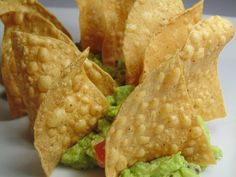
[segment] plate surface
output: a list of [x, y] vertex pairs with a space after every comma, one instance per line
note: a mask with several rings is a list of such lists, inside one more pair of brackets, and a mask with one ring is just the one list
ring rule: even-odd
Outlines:
[[[208, 168], [201, 176], [204, 177], [235, 177], [236, 151], [236, 89], [236, 68], [235, 70], [236, 62], [236, 37], [230, 43], [223, 51], [220, 57], [219, 66], [219, 73], [225, 100], [228, 116], [224, 119], [218, 120], [208, 123], [212, 140], [212, 144], [220, 146], [224, 153], [224, 158], [215, 165]], [[16, 120], [10, 120], [9, 110], [6, 101], [0, 99], [0, 177], [44, 177], [37, 154], [33, 147], [31, 138], [28, 129], [28, 122], [26, 117]], [[78, 18], [78, 13], [76, 8], [51, 8], [52, 12], [62, 21], [71, 33], [75, 41], [78, 41], [79, 37]], [[87, 172], [82, 172], [59, 166], [53, 172], [52, 177], [104, 177], [103, 171], [98, 169]], [[229, 18], [236, 25], [236, 18]], [[2, 35], [3, 28], [1, 25], [0, 34]], [[2, 89], [0, 85], [0, 93]]]

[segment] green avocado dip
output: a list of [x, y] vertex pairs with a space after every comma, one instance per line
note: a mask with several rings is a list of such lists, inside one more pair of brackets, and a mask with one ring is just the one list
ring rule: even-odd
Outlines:
[[[203, 171], [204, 171], [207, 166], [203, 166], [190, 163], [188, 163], [180, 153], [178, 153], [171, 156], [167, 156], [156, 159], [150, 162], [138, 162], [136, 163], [131, 167], [122, 171], [120, 175], [120, 177], [199, 177], [199, 174]], [[201, 117], [198, 117], [198, 121], [204, 132], [208, 138], [208, 141], [210, 141], [210, 136], [209, 131], [204, 121]], [[223, 156], [223, 154], [221, 150], [216, 146], [212, 146], [212, 149], [215, 156], [216, 160], [220, 160]]]
[[189, 164], [180, 153], [174, 155], [165, 157], [159, 158], [150, 162], [138, 162], [130, 168], [126, 169], [121, 172], [120, 177], [199, 177], [199, 173], [201, 172], [201, 168], [198, 166], [193, 164]]
[[[95, 145], [105, 140], [108, 131], [118, 112], [120, 107], [125, 100], [128, 96], [133, 90], [135, 86], [129, 85], [124, 85], [124, 66], [122, 62], [118, 62], [116, 68], [111, 68], [103, 66], [101, 61], [101, 57], [97, 55], [90, 54], [89, 59], [93, 61], [105, 71], [107, 72], [117, 81], [118, 85], [123, 85], [116, 88], [113, 95], [106, 97], [109, 104], [108, 110], [105, 116], [98, 121], [98, 124], [96, 129], [77, 142], [78, 143], [66, 150], [61, 159], [61, 164], [80, 170], [93, 168], [99, 165], [96, 159], [95, 154], [94, 145]], [[167, 156], [156, 159], [150, 162], [138, 162], [129, 168], [126, 169], [121, 172], [120, 177], [199, 177], [199, 173], [205, 170], [206, 166], [201, 166], [190, 163], [187, 162], [181, 154], [182, 153], [178, 153], [171, 156]], [[209, 131], [205, 123], [201, 117], [198, 117], [198, 120], [207, 137], [210, 143], [210, 138]], [[213, 151], [215, 155], [216, 160], [221, 159], [223, 155], [222, 151], [216, 146], [212, 146]]]

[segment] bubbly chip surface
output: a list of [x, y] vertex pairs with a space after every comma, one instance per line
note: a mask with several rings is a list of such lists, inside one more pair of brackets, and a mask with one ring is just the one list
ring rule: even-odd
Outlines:
[[218, 16], [214, 16], [200, 22], [193, 28], [188, 39], [186, 44], [182, 50], [180, 54], [181, 58], [184, 63], [184, 74], [186, 81], [188, 92], [194, 104], [194, 108], [197, 110], [197, 114], [201, 116], [206, 120], [210, 120], [226, 116], [222, 93], [219, 80], [218, 78], [217, 65], [219, 55], [223, 48], [232, 37], [234, 33], [234, 29], [232, 23], [226, 19]]
[[[7, 94], [11, 112], [13, 117], [18, 117], [24, 114], [26, 110], [20, 91], [16, 83], [18, 79], [17, 70], [15, 62], [14, 55], [12, 49], [12, 43], [15, 40], [10, 40], [12, 31], [20, 31], [35, 34], [42, 36], [48, 36], [63, 41], [75, 49], [73, 50], [79, 52], [72, 40], [63, 33], [55, 27], [52, 23], [45, 19], [40, 16], [30, 12], [8, 12], [0, 16], [5, 26], [4, 38], [2, 43], [3, 53], [2, 70], [3, 76], [3, 80], [5, 84]], [[105, 95], [112, 94], [113, 90], [112, 89], [116, 82], [105, 72], [91, 61], [86, 61], [91, 67], [85, 69], [89, 74], [89, 78]], [[61, 59], [66, 61], [63, 62], [68, 62], [68, 58], [59, 57]], [[61, 51], [54, 51], [56, 56]], [[34, 60], [36, 57], [32, 56], [31, 60]], [[46, 59], [50, 61], [50, 58]], [[58, 70], [62, 70], [59, 67]], [[108, 84], [102, 84], [106, 82]], [[71, 60], [74, 58], [70, 58]]]
[[184, 79], [182, 65], [177, 55], [174, 59], [170, 60], [152, 72], [145, 78], [144, 82], [137, 86], [135, 89], [123, 104], [114, 123], [112, 125], [109, 131], [106, 142], [106, 177], [117, 177], [122, 170], [133, 165], [136, 161], [149, 161], [159, 157], [174, 154], [180, 151], [188, 161], [198, 164], [211, 164], [215, 163], [215, 159], [206, 136], [197, 121], [195, 112], [188, 94]]
[[188, 9], [182, 14], [172, 19], [171, 20], [169, 24], [159, 33], [153, 35], [146, 49], [144, 56], [143, 68], [143, 72], [141, 76], [140, 81], [142, 81], [145, 76], [153, 70], [159, 65], [166, 60], [168, 60], [171, 56], [175, 55], [177, 51], [182, 49], [186, 43], [187, 40], [193, 26], [201, 20], [203, 9], [203, 1], [201, 1], [192, 7], [193, 8]]
[[61, 79], [52, 86], [47, 93], [45, 99], [39, 109], [34, 129], [35, 146], [39, 154], [43, 168], [47, 176], [50, 176], [53, 169], [56, 166], [65, 150], [78, 141], [78, 139], [84, 136], [96, 126], [98, 119], [104, 115], [107, 109], [107, 102], [104, 96], [88, 78], [82, 66], [83, 62], [86, 58], [89, 51], [85, 51], [70, 67], [68, 67], [62, 75]]
[[131, 9], [126, 22], [126, 25], [123, 44], [123, 49], [124, 57], [126, 68], [126, 82], [130, 84], [138, 84], [139, 77], [142, 71], [143, 64], [144, 52], [150, 40], [151, 36], [155, 33], [160, 32], [168, 23], [170, 19], [184, 11], [183, 3], [182, 0], [150, 0], [146, 1], [142, 0], [136, 0]]
[[21, 97], [20, 91], [16, 83], [18, 76], [16, 71], [16, 67], [12, 47], [11, 33], [14, 31], [20, 31], [25, 32], [32, 33], [44, 36], [49, 36], [64, 41], [73, 45], [72, 41], [62, 32], [55, 27], [52, 23], [41, 16], [30, 12], [16, 12], [12, 12], [4, 13], [0, 17], [5, 26], [4, 35], [2, 45], [2, 51], [3, 55], [2, 64], [2, 72], [4, 84], [6, 88], [7, 98], [8, 96], [8, 102], [10, 106], [11, 113], [13, 117], [18, 117], [24, 114], [25, 108], [23, 101]]
[[41, 103], [44, 99], [46, 94], [52, 83], [60, 77], [62, 72], [64, 68], [68, 66], [79, 57], [80, 53], [74, 47], [54, 38], [44, 37], [32, 34], [19, 32], [12, 33], [13, 48], [15, 59], [16, 64], [15, 66], [17, 70], [16, 76], [17, 86], [19, 86], [24, 102], [28, 112], [32, 127], [33, 127], [34, 121], [36, 117], [37, 111]]
[[96, 64], [95, 63], [88, 60], [86, 60], [84, 64], [84, 66], [86, 73], [88, 77], [98, 88], [102, 93], [106, 96], [112, 95], [116, 86], [116, 82], [113, 79], [108, 73], [104, 71]]

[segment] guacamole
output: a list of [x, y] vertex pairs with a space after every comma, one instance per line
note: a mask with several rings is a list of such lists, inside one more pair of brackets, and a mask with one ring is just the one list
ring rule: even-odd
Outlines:
[[[128, 96], [133, 90], [135, 86], [129, 85], [124, 85], [116, 88], [113, 95], [106, 97], [109, 104], [108, 110], [105, 116], [98, 121], [98, 124], [96, 129], [80, 140], [79, 139], [78, 143], [66, 151], [62, 156], [61, 163], [79, 170], [92, 168], [97, 166], [98, 162], [96, 160], [94, 146], [99, 143], [105, 140], [108, 131], [122, 104]], [[204, 170], [207, 166], [200, 166], [190, 163], [188, 163], [180, 153], [174, 155], [162, 157], [157, 159], [150, 162], [138, 162], [128, 169], [123, 170], [119, 177], [199, 177], [199, 173]], [[117, 65], [117, 68], [111, 68], [102, 66], [101, 57], [97, 55], [90, 54], [89, 59], [96, 63], [100, 67], [111, 75], [119, 84], [123, 84], [122, 80], [124, 67], [121, 63]], [[210, 136], [209, 131], [205, 123], [201, 117], [198, 117], [198, 120], [204, 132], [208, 138], [210, 143]], [[223, 155], [222, 151], [216, 146], [212, 146], [213, 151], [217, 160], [221, 159]], [[121, 71], [115, 73], [116, 70]]]
[[79, 140], [77, 144], [67, 150], [63, 155], [60, 162], [66, 166], [70, 166], [76, 169], [88, 169], [97, 166], [94, 149], [94, 145], [104, 140], [112, 122], [117, 114], [121, 105], [130, 93], [133, 91], [134, 87], [130, 85], [126, 85], [126, 86], [117, 87], [115, 90], [113, 95], [107, 97], [107, 102], [108, 100], [109, 106], [108, 111], [105, 117], [100, 119], [98, 123], [97, 129], [92, 132], [80, 140]]
[[120, 177], [199, 177], [199, 173], [201, 172], [201, 168], [199, 166], [195, 165], [189, 164], [180, 153], [174, 155], [165, 157], [159, 158], [150, 162], [138, 162], [130, 168], [126, 169], [121, 172]]
[[95, 161], [93, 150], [93, 144], [103, 140], [103, 137], [98, 134], [96, 134], [92, 132], [79, 141], [77, 144], [70, 148], [66, 150], [61, 159], [61, 163], [67, 166], [70, 166], [76, 169], [80, 169], [78, 170], [84, 169], [88, 169], [97, 166], [96, 159]]

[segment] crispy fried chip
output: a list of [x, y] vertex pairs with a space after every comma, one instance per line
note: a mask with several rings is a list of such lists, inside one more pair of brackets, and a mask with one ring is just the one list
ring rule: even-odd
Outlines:
[[47, 37], [43, 37], [31, 34], [19, 32], [13, 32], [12, 35], [13, 46], [13, 50], [15, 54], [15, 60], [17, 68], [17, 83], [20, 89], [21, 94], [28, 112], [32, 127], [33, 127], [37, 112], [38, 109], [52, 83], [59, 78], [64, 68], [69, 66], [74, 60], [80, 56], [80, 52], [76, 50], [71, 46], [67, 44], [62, 41], [52, 38]]
[[183, 75], [182, 64], [177, 55], [176, 57], [166, 62], [148, 75], [143, 82], [135, 88], [135, 89], [123, 104], [119, 112], [117, 117], [111, 127], [106, 140], [106, 177], [117, 177], [122, 170], [132, 165], [138, 161], [149, 161], [162, 156], [171, 155], [180, 152], [190, 162], [198, 164], [212, 164], [216, 162], [210, 144], [207, 139], [196, 118], [196, 115], [190, 100]]
[[112, 95], [116, 86], [116, 83], [110, 75], [102, 70], [101, 69], [98, 65], [93, 62], [89, 61], [91, 60], [86, 60], [84, 64], [85, 70], [86, 73], [88, 77], [98, 88], [105, 96]]
[[116, 60], [124, 59], [123, 58], [122, 49], [123, 43], [124, 33], [126, 21], [129, 12], [135, 0], [121, 0], [117, 1], [111, 0], [105, 0], [103, 3], [104, 13], [106, 24], [106, 30], [104, 39], [103, 43], [102, 54], [103, 62], [107, 65], [114, 65]]
[[2, 59], [2, 74], [5, 87], [12, 116], [13, 117], [19, 117], [24, 114], [25, 108], [21, 96], [19, 89], [16, 84], [16, 79], [17, 81], [18, 76], [16, 72], [16, 67], [13, 53], [11, 43], [12, 45], [11, 39], [10, 41], [12, 31], [17, 31], [17, 30], [25, 32], [33, 33], [45, 36], [49, 36], [66, 42], [74, 45], [72, 41], [65, 34], [59, 30], [51, 23], [47, 20], [38, 15], [28, 12], [9, 12], [1, 15], [0, 17], [3, 22], [5, 26], [4, 35], [2, 45], [3, 58]]
[[53, 85], [46, 95], [46, 99], [41, 105], [37, 117], [34, 130], [35, 134], [35, 146], [40, 156], [41, 160], [42, 166], [47, 176], [50, 176], [53, 169], [56, 166], [65, 150], [72, 145], [89, 132], [95, 127], [99, 118], [104, 115], [107, 109], [107, 102], [105, 97], [87, 77], [81, 63], [88, 56], [88, 52], [82, 54], [79, 59], [68, 68], [66, 70], [59, 82]]
[[[3, 60], [2, 67], [3, 77], [6, 89], [11, 112], [13, 117], [18, 117], [22, 115], [25, 111], [25, 107], [22, 100], [19, 89], [17, 86], [16, 81], [18, 78], [14, 57], [13, 51], [12, 50], [10, 37], [12, 31], [20, 30], [20, 31], [32, 33], [44, 36], [49, 36], [54, 38], [59, 39], [74, 47], [74, 50], [77, 50], [73, 42], [63, 33], [59, 30], [51, 23], [47, 20], [38, 15], [28, 12], [8, 12], [10, 13], [2, 14], [1, 18], [5, 25], [4, 39], [2, 44], [3, 52]], [[89, 68], [90, 75], [89, 73], [89, 78], [94, 84], [98, 86], [105, 95], [113, 93], [112, 87], [116, 82], [110, 77], [108, 73], [105, 72], [101, 69], [96, 67], [94, 63], [88, 61], [93, 67]], [[98, 80], [97, 75], [93, 74], [98, 72], [101, 74], [101, 78]], [[108, 84], [101, 85], [106, 82]]]
[[85, 71], [88, 77], [93, 83], [93, 84], [97, 86], [100, 91], [106, 96], [111, 95], [113, 93], [116, 86], [116, 83], [110, 75], [99, 67], [98, 65], [93, 62], [89, 60], [86, 60], [84, 67], [85, 67]]
[[175, 18], [171, 19], [170, 23], [168, 24], [166, 28], [163, 29], [160, 33], [153, 35], [147, 48], [146, 49], [144, 57], [143, 68], [143, 73], [140, 79], [140, 82], [144, 78], [146, 74], [147, 74], [153, 70], [161, 63], [165, 60], [166, 60], [171, 56], [175, 55], [176, 51], [182, 49], [186, 43], [187, 40], [192, 27], [194, 25], [201, 20], [203, 8], [203, 1], [199, 1], [198, 3], [191, 8], [187, 10], [182, 14]]
[[[31, 12], [35, 14], [41, 15], [42, 17], [47, 19], [52, 23], [59, 29], [63, 32], [69, 37], [71, 38], [70, 34], [57, 18], [52, 14], [41, 4], [36, 0], [0, 0], [0, 15], [4, 14], [11, 11], [26, 11]], [[20, 20], [20, 16], [19, 16], [15, 18]]]
[[204, 21], [200, 22], [195, 26], [191, 32], [186, 44], [181, 52], [181, 58], [184, 62], [184, 73], [189, 94], [194, 104], [194, 108], [197, 110], [197, 114], [201, 115], [205, 120], [211, 120], [217, 118], [226, 116], [226, 114], [218, 76], [217, 67], [218, 57], [222, 49], [233, 36], [234, 30], [232, 23], [225, 19], [219, 16], [215, 16], [208, 19]]
[[126, 24], [126, 30], [125, 28], [123, 51], [126, 68], [126, 82], [130, 84], [138, 84], [140, 74], [142, 73], [144, 53], [145, 49], [149, 42], [153, 34], [161, 31], [165, 25], [167, 25], [170, 19], [184, 11], [182, 0], [150, 0], [146, 1], [140, 0], [136, 0], [133, 6], [130, 11]]
[[93, 53], [100, 53], [102, 49], [103, 39], [104, 41], [104, 35], [106, 27], [104, 13], [103, 14], [102, 0], [76, 0], [78, 6], [80, 10], [80, 23], [81, 41], [81, 45], [82, 49], [89, 47]]

